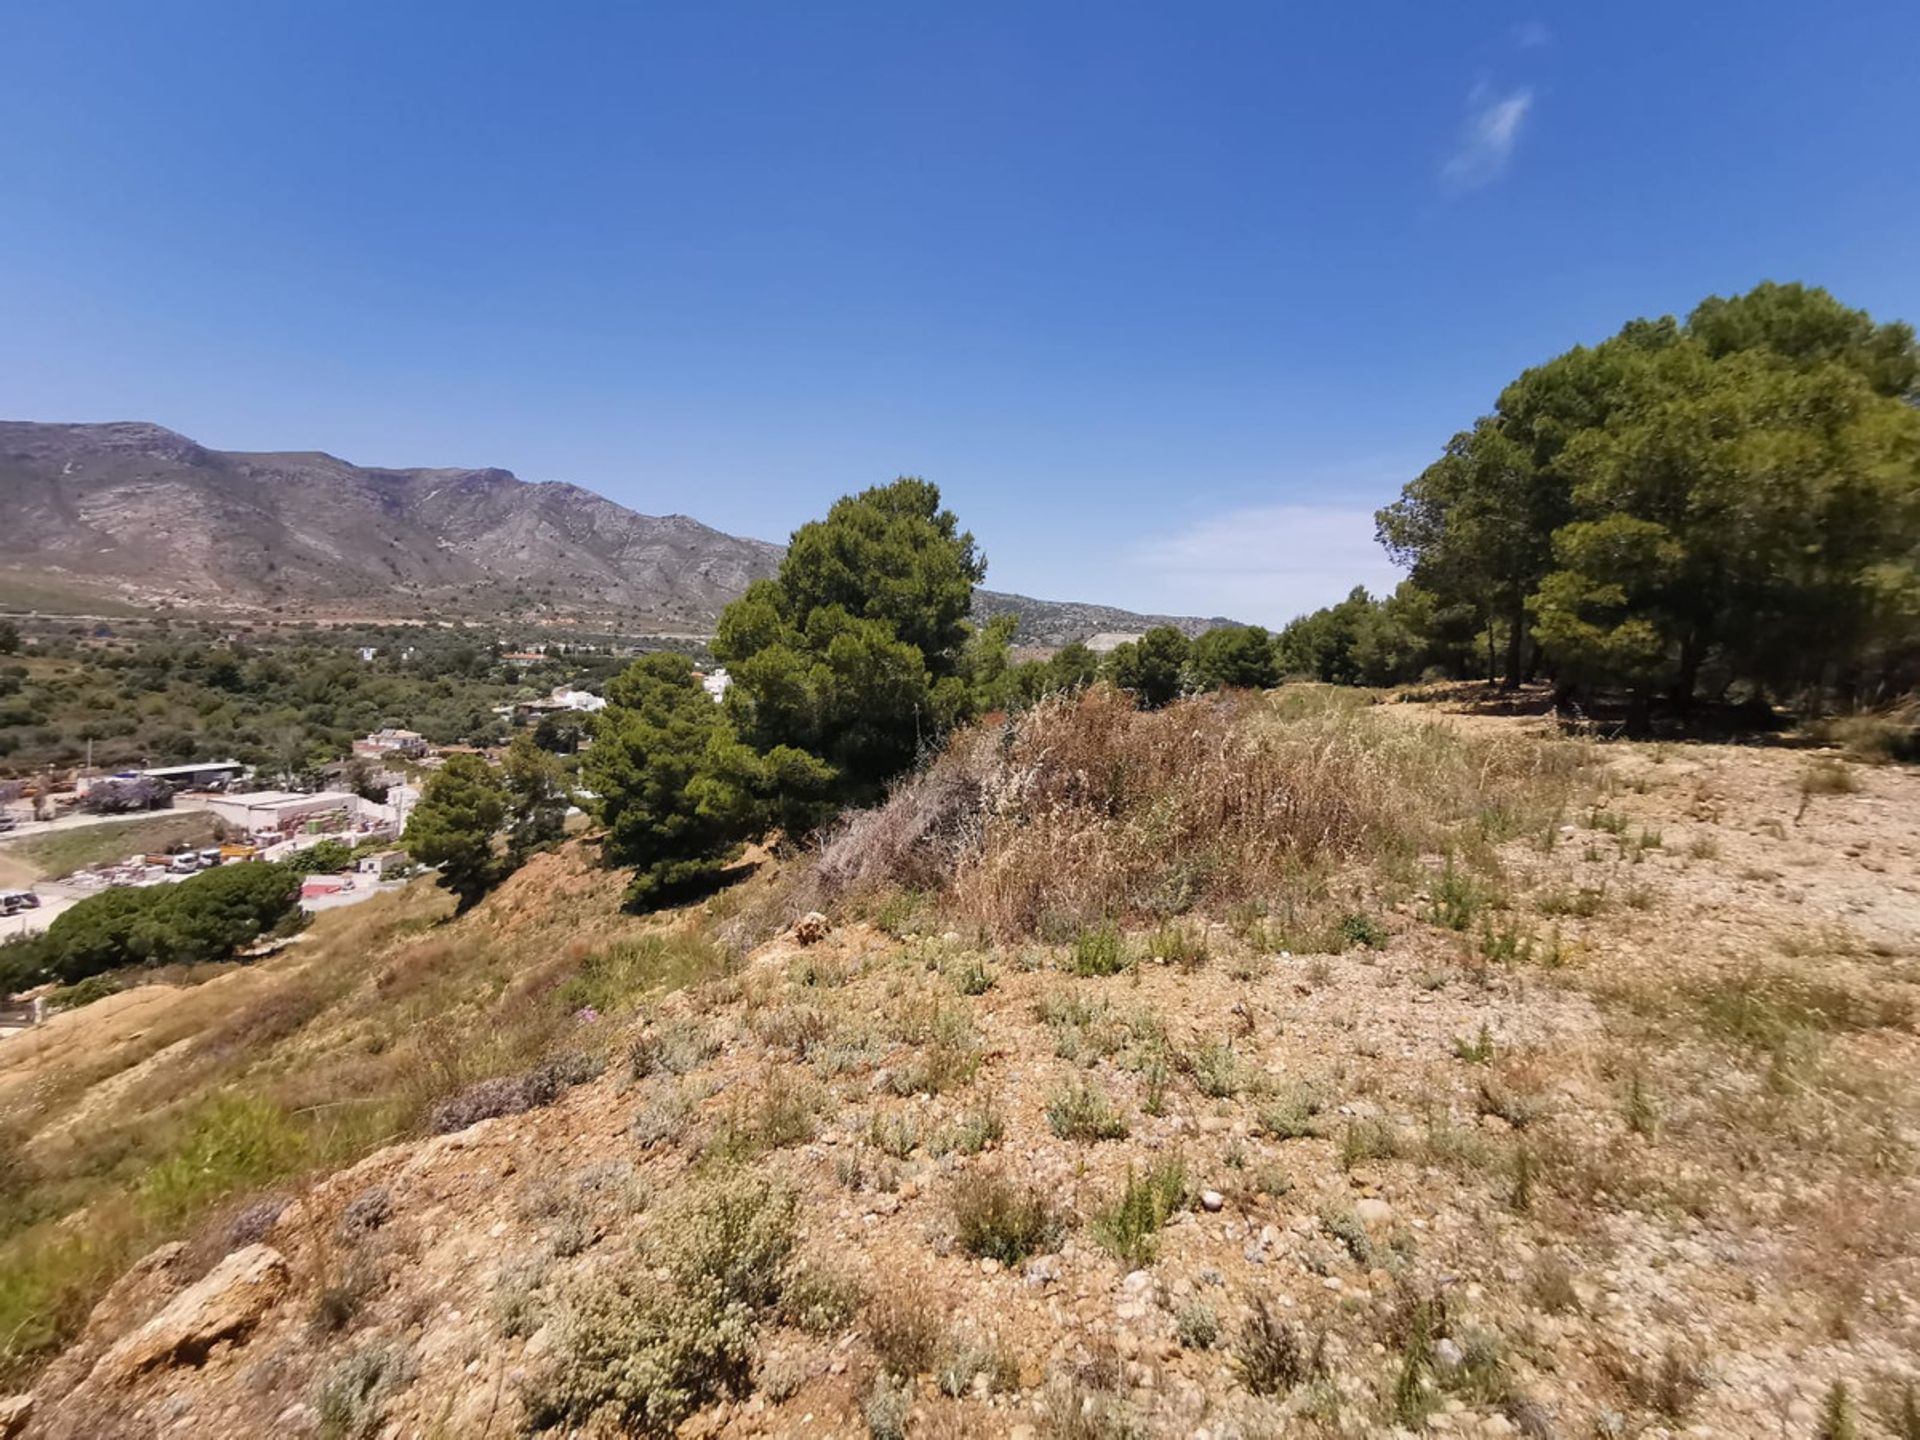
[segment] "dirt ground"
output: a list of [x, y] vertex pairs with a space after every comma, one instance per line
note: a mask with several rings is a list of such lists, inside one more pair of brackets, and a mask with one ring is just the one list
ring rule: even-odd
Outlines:
[[[674, 994], [618, 1027], [607, 1069], [546, 1107], [391, 1147], [305, 1193], [263, 1233], [289, 1268], [288, 1294], [201, 1354], [118, 1379], [100, 1358], [191, 1277], [130, 1285], [36, 1387], [28, 1435], [515, 1434], [524, 1428], [527, 1389], [567, 1357], [572, 1296], [644, 1255], [668, 1197], [730, 1165], [751, 1164], [798, 1195], [801, 1256], [857, 1289], [865, 1305], [842, 1325], [812, 1330], [771, 1317], [761, 1329], [755, 1389], [696, 1414], [689, 1435], [878, 1435], [875, 1397], [896, 1394], [908, 1435], [1812, 1435], [1834, 1404], [1866, 1435], [1894, 1435], [1920, 1373], [1920, 1195], [1914, 1161], [1920, 926], [1920, 772], [1845, 764], [1780, 746], [1608, 744], [1598, 787], [1538, 834], [1504, 844], [1458, 929], [1443, 919], [1442, 873], [1361, 897], [1382, 929], [1337, 954], [1272, 954], [1220, 917], [1191, 921], [1187, 963], [1142, 962], [1110, 976], [1070, 975], [1063, 945], [985, 949], [954, 933], [898, 934], [841, 918], [822, 942], [772, 941], [735, 975]], [[1057, 1236], [1011, 1263], [964, 1251], [954, 1207], [988, 1176], [1036, 1191], [1058, 1212]], [[1183, 1202], [1134, 1254], [1116, 1255], [1105, 1218], [1131, 1180], [1178, 1157]], [[132, 1044], [161, 1000], [133, 990], [47, 1029], [41, 1044]], [[925, 1316], [925, 1358], [900, 1391], [875, 1377], [900, 1344], [901, 1312]], [[1123, 1136], [1059, 1134], [1073, 1096], [1104, 1100]], [[1284, 1384], [1262, 1380], [1259, 1315], [1300, 1346]], [[341, 1214], [378, 1188], [382, 1221], [350, 1234]], [[0, 1096], [30, 1068], [6, 1054]], [[1470, 717], [1460, 724], [1518, 729], [1538, 722]], [[344, 1374], [375, 1377], [348, 1406]], [[354, 1276], [351, 1313], [325, 1308]]]

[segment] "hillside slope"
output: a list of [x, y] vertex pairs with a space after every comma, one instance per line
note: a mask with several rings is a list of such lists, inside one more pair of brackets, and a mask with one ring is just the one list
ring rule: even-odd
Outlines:
[[[684, 516], [645, 516], [570, 483], [526, 483], [504, 469], [370, 469], [318, 452], [252, 453], [215, 451], [155, 424], [56, 424], [0, 421], [0, 606], [84, 612], [166, 604], [197, 612], [270, 610], [319, 618], [591, 619], [645, 632], [706, 633], [722, 607], [755, 579], [775, 573], [782, 546], [726, 534]], [[1103, 630], [1140, 630], [1165, 618], [982, 591], [980, 614], [1020, 613], [1022, 644], [1057, 645]], [[1176, 616], [1171, 622], [1196, 633], [1205, 623]]]
[[[954, 842], [948, 885], [915, 895], [872, 888], [886, 866], [919, 864], [910, 819], [980, 798], [944, 781], [903, 790], [886, 817], [845, 832], [801, 895], [771, 871], [670, 924], [682, 936], [837, 892], [831, 934], [783, 933], [732, 963], [621, 988], [636, 941], [573, 846], [449, 926], [360, 929], [336, 998], [290, 1022], [252, 989], [257, 1074], [306, 1124], [400, 1076], [394, 1046], [482, 1072], [462, 1016], [543, 1013], [550, 1059], [540, 1103], [515, 1110], [497, 1083], [310, 1186], [274, 1176], [264, 1205], [230, 1209], [124, 1275], [15, 1411], [27, 1435], [514, 1434], [544, 1423], [620, 1432], [843, 1436], [1811, 1435], [1838, 1382], [1863, 1434], [1894, 1433], [1920, 1379], [1913, 1000], [1920, 983], [1920, 775], [1883, 768], [1810, 789], [1802, 755], [1734, 746], [1573, 748], [1508, 719], [1431, 722], [1413, 706], [1333, 716], [1188, 703], [1156, 721], [1088, 707], [1041, 717], [1031, 741], [1084, 782], [1091, 735], [1132, 782], [1162, 766], [1145, 806], [1173, 838], [1133, 849], [1126, 814], [1076, 849], [1026, 837], [1034, 815], [1081, 803], [1030, 769], [1036, 809]], [[1348, 849], [1270, 907], [1220, 905], [1166, 924], [992, 943], [982, 937], [1036, 863], [1059, 917], [1096, 905], [1115, 880], [1150, 910], [1222, 799], [1229, 807], [1207, 894], [1289, 872], [1256, 838], [1314, 834]], [[160, 1098], [208, 1059], [147, 1038], [135, 1078], [37, 1076], [47, 1125], [98, 1125]], [[1251, 793], [1282, 772], [1294, 782], [1259, 825]], [[945, 762], [970, 772], [1007, 753], [993, 737]], [[1210, 759], [1235, 735], [1247, 764]]]

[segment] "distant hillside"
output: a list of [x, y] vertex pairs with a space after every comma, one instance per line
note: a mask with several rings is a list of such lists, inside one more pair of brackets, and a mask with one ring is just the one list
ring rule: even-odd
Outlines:
[[[705, 633], [728, 600], [779, 566], [782, 546], [721, 532], [682, 515], [646, 516], [572, 484], [524, 482], [505, 469], [369, 469], [321, 452], [248, 453], [215, 451], [155, 424], [0, 422], [0, 608], [117, 612], [169, 604], [193, 612], [269, 610], [316, 618], [588, 619], [648, 633]], [[981, 614], [1019, 613], [1021, 643], [1054, 646], [1104, 630], [1139, 630], [1160, 620], [1103, 607], [980, 592]], [[1170, 622], [1195, 631], [1207, 623], [1187, 618]]]
[[1008, 612], [1021, 617], [1015, 643], [1036, 646], [1059, 646], [1105, 632], [1138, 633], [1158, 625], [1170, 625], [1193, 637], [1213, 627], [1241, 623], [1220, 617], [1206, 618], [1183, 616], [1145, 615], [1108, 606], [1069, 601], [1051, 601], [981, 589], [975, 593], [974, 615], [983, 621]]
[[366, 469], [322, 453], [230, 453], [207, 449], [175, 433], [150, 424], [62, 425], [0, 422], [0, 585], [17, 578], [27, 590], [52, 588], [139, 603], [169, 602], [194, 609], [281, 607], [320, 614], [433, 612], [472, 616], [582, 612], [666, 628], [704, 627], [728, 599], [779, 564], [779, 547], [722, 533], [683, 516], [643, 516], [570, 484], [527, 484], [503, 469]]

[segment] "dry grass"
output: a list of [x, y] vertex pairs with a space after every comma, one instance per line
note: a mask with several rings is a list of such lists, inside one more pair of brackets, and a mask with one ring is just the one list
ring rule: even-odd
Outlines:
[[1539, 824], [1563, 805], [1589, 758], [1581, 745], [1514, 736], [1488, 740], [1439, 722], [1410, 723], [1370, 711], [1357, 697], [1329, 692], [1277, 697], [1205, 697], [1144, 714], [1110, 688], [1097, 687], [1076, 698], [1055, 698], [997, 726], [965, 731], [927, 771], [902, 785], [884, 806], [851, 818], [823, 847], [815, 875], [822, 894], [849, 897], [893, 888], [939, 893], [953, 919], [1001, 937], [1068, 934], [1120, 918], [1152, 918], [1268, 897], [1323, 863], [1404, 861], [1458, 844], [1497, 842]]
[[[49, 1048], [20, 1045], [0, 1055], [0, 1086], [12, 1123], [8, 1183], [0, 1186], [0, 1381], [25, 1378], [40, 1356], [73, 1333], [104, 1286], [140, 1252], [231, 1211], [249, 1195], [348, 1163], [396, 1137], [421, 1130], [442, 1104], [487, 1082], [514, 1093], [491, 1114], [527, 1109], [526, 1083], [544, 1078], [549, 1055], [611, 1047], [615, 1026], [582, 1015], [630, 1009], [640, 996], [724, 969], [724, 956], [694, 929], [643, 929], [618, 909], [620, 879], [573, 853], [543, 857], [470, 915], [444, 925], [445, 901], [427, 885], [320, 917], [302, 944], [274, 959], [174, 992], [151, 986], [64, 1019], [90, 1028]], [[786, 1143], [794, 1122], [785, 1112], [759, 1117], [770, 1144]], [[140, 999], [153, 1012], [131, 1010], [120, 1035], [114, 1007]]]

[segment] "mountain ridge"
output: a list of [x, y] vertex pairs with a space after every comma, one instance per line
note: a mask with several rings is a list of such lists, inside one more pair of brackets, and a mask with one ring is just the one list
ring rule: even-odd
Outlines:
[[[498, 621], [592, 620], [659, 633], [704, 630], [750, 581], [776, 572], [784, 546], [723, 532], [681, 513], [648, 516], [566, 480], [525, 481], [506, 468], [360, 466], [323, 450], [221, 451], [153, 422], [0, 422], [0, 599], [27, 597], [43, 610], [47, 596], [218, 613], [266, 611], [316, 619], [385, 618], [403, 613]], [[1019, 644], [1057, 645], [1104, 630], [1134, 630], [1165, 622], [1195, 634], [1220, 620], [1142, 615], [1112, 607], [980, 591], [975, 610], [984, 617], [1011, 611], [1021, 617]]]

